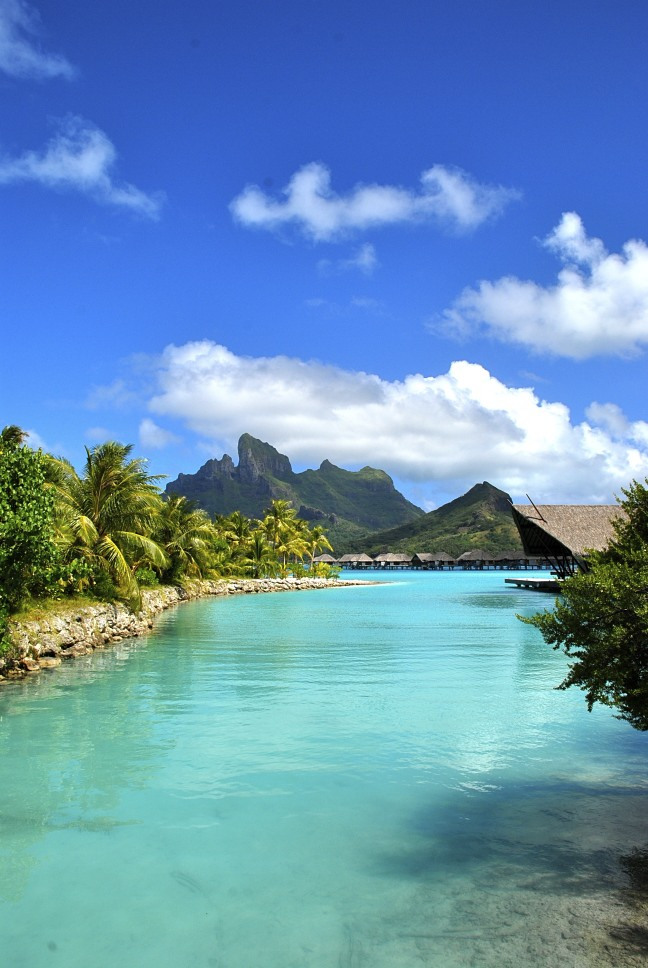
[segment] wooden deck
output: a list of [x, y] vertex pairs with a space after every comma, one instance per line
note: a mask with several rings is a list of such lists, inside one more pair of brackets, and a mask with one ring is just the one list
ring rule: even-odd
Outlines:
[[518, 587], [547, 593], [560, 594], [560, 581], [555, 579], [519, 578], [505, 578], [505, 583], [515, 584]]

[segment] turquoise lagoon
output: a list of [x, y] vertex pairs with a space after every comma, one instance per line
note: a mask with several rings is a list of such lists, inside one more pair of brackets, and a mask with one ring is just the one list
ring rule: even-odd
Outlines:
[[633, 944], [614, 947], [627, 915], [622, 892], [628, 883], [622, 860], [646, 845], [648, 739], [602, 709], [588, 715], [581, 693], [555, 691], [566, 662], [514, 616], [552, 604], [549, 598], [505, 585], [503, 572], [418, 574], [395, 573], [373, 586], [195, 601], [163, 615], [151, 637], [127, 642], [0, 691], [0, 962], [4, 968], [149, 968], [370, 968], [635, 965]]

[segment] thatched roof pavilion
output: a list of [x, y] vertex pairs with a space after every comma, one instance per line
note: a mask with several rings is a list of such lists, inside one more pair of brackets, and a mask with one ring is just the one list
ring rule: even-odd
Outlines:
[[586, 568], [586, 553], [591, 550], [603, 550], [614, 537], [614, 521], [626, 514], [618, 505], [512, 505], [513, 518], [518, 529], [526, 554], [533, 557], [543, 557], [550, 561], [561, 577], [574, 573], [577, 567]]
[[473, 549], [460, 555], [457, 559], [457, 563], [463, 567], [482, 567], [487, 563], [493, 563], [494, 558], [492, 554], [481, 549]]
[[332, 556], [327, 553], [325, 553], [318, 556], [315, 556], [313, 560], [316, 563], [337, 564], [339, 559], [336, 559]]
[[365, 553], [349, 553], [342, 556], [338, 561], [340, 565], [352, 568], [367, 568], [373, 566], [374, 562], [372, 558]]
[[383, 553], [376, 556], [375, 563], [381, 567], [387, 567], [394, 568], [411, 566], [413, 560], [412, 556], [405, 553]]
[[412, 562], [417, 567], [427, 568], [434, 567], [438, 568], [451, 563], [454, 564], [455, 559], [445, 551], [438, 551], [440, 552], [416, 553], [413, 557]]

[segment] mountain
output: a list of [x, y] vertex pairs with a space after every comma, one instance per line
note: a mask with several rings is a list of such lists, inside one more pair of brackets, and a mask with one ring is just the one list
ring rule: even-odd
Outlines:
[[324, 525], [334, 550], [346, 549], [350, 542], [369, 532], [381, 531], [415, 521], [425, 514], [422, 510], [409, 502], [394, 486], [391, 478], [385, 472], [367, 466], [358, 471], [343, 470], [325, 459], [318, 469], [294, 473], [288, 457], [278, 452], [274, 447], [244, 433], [238, 443], [238, 466], [227, 453], [220, 459], [210, 459], [194, 474], [181, 474], [166, 486], [166, 493], [183, 494], [211, 514], [228, 514], [237, 509], [249, 517], [260, 518], [273, 499], [286, 499], [292, 502], [300, 518]]
[[465, 494], [409, 523], [366, 536], [363, 540], [353, 543], [352, 551], [364, 551], [371, 555], [386, 551], [411, 553], [445, 551], [454, 557], [475, 548], [492, 553], [516, 550], [520, 548], [520, 538], [511, 514], [511, 499], [509, 495], [487, 482], [475, 485]]

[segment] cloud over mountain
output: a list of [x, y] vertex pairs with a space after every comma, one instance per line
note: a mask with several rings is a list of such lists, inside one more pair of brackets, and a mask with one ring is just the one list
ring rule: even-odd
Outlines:
[[178, 419], [217, 450], [217, 441], [232, 445], [245, 430], [271, 443], [303, 464], [319, 463], [325, 457], [344, 467], [359, 467], [365, 464], [381, 467], [402, 480], [414, 482], [447, 482], [450, 488], [486, 478], [518, 496], [530, 491], [546, 500], [606, 501], [632, 478], [648, 472], [648, 424], [625, 421], [606, 404], [595, 404], [586, 421], [575, 425], [565, 404], [540, 399], [531, 388], [508, 387], [480, 365], [458, 360], [445, 373], [435, 376], [412, 374], [399, 381], [386, 381], [375, 375], [287, 357], [244, 357], [208, 340], [167, 347], [161, 356], [150, 360], [159, 387], [147, 404], [151, 414]]

